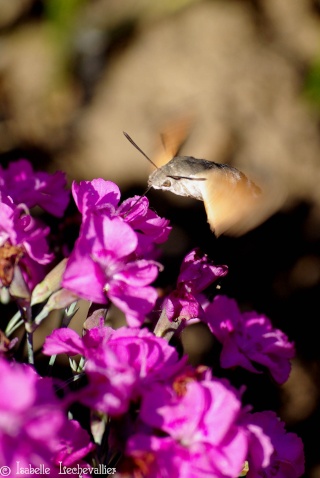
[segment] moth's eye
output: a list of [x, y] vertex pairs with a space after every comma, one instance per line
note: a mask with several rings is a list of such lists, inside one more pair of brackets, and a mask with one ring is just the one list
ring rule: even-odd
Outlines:
[[168, 179], [164, 181], [162, 185], [162, 187], [171, 187], [171, 181]]

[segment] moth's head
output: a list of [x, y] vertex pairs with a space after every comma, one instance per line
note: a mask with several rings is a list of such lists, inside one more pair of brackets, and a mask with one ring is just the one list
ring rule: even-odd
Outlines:
[[188, 197], [193, 197], [194, 199], [203, 200], [202, 193], [201, 183], [203, 183], [204, 178], [200, 178], [176, 175], [164, 170], [165, 166], [153, 172], [149, 177], [148, 183], [148, 187], [152, 187], [155, 189], [160, 189], [164, 191], [169, 191], [177, 195]]
[[148, 182], [148, 187], [152, 187], [156, 189], [160, 189], [174, 192], [174, 189], [176, 180], [170, 177], [166, 174], [160, 169], [156, 169], [153, 173], [150, 174]]

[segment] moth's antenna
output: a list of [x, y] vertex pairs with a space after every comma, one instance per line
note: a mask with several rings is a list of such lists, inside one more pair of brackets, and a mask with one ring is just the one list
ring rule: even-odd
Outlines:
[[142, 150], [132, 139], [126, 132], [123, 132], [124, 135], [128, 140], [143, 156], [157, 169], [158, 169], [158, 166], [145, 154]]

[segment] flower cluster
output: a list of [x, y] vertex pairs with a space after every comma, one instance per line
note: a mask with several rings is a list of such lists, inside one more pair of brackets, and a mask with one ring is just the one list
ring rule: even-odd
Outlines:
[[[207, 366], [190, 366], [187, 356], [179, 353], [168, 341], [167, 328], [179, 339], [181, 329], [197, 321], [204, 322], [221, 345], [220, 364], [223, 369], [241, 367], [253, 373], [268, 372], [275, 383], [282, 384], [288, 379], [295, 350], [294, 343], [281, 331], [274, 328], [270, 319], [255, 312], [242, 312], [235, 300], [215, 291], [213, 299], [207, 289], [228, 274], [227, 265], [216, 265], [197, 247], [184, 257], [175, 287], [160, 297], [155, 283], [162, 266], [159, 245], [166, 241], [171, 229], [169, 222], [150, 209], [148, 198], [135, 196], [122, 202], [118, 185], [102, 179], [72, 183], [72, 197], [82, 217], [79, 235], [69, 256], [55, 266], [47, 241], [49, 228], [33, 215], [32, 208], [37, 206], [61, 218], [69, 200], [64, 175], [34, 172], [27, 160], [21, 160], [0, 171], [0, 264], [1, 288], [19, 309], [1, 334], [0, 386], [3, 391], [0, 400], [0, 462], [15, 469], [16, 461], [23, 466], [50, 466], [50, 476], [59, 476], [59, 466], [82, 466], [92, 470], [100, 464], [115, 468], [117, 477], [154, 478], [172, 476], [184, 478], [239, 478], [300, 478], [304, 472], [304, 446], [298, 435], [286, 431], [286, 427], [273, 410], [255, 411], [253, 406], [242, 404], [246, 386], [237, 389], [228, 379], [215, 376]], [[38, 373], [34, 360], [32, 341], [33, 333], [43, 320], [50, 321], [50, 310], [64, 310], [60, 326], [45, 338], [42, 348], [43, 355], [50, 358], [49, 369], [55, 368], [56, 356], [69, 357], [71, 380], [54, 379]], [[80, 334], [68, 326], [78, 299], [88, 300], [91, 305]], [[18, 355], [16, 344], [19, 338], [11, 338], [15, 329], [24, 325], [28, 347], [28, 364]], [[104, 320], [111, 305], [124, 313], [127, 325], [114, 329]]]
[[165, 241], [170, 231], [169, 222], [159, 217], [148, 208], [148, 202], [146, 198], [138, 202], [136, 198], [127, 200], [119, 207], [120, 193], [119, 188], [112, 182], [98, 179], [91, 182], [84, 181], [73, 185], [73, 196], [78, 207], [83, 216], [79, 237], [71, 254], [62, 282], [62, 286], [83, 298], [102, 304], [112, 303], [124, 312], [129, 326], [140, 326], [143, 322], [145, 317], [154, 307], [157, 297], [156, 290], [149, 285], [157, 278], [159, 266], [153, 259], [145, 258], [142, 251], [146, 249], [147, 256], [151, 255], [153, 244]]
[[66, 187], [65, 175], [61, 172], [57, 172], [53, 175], [43, 172], [34, 172], [30, 163], [24, 159], [10, 164], [6, 171], [0, 165], [0, 213], [1, 217], [0, 230], [0, 287], [9, 288], [13, 280], [14, 276], [18, 274], [17, 269], [21, 272], [27, 288], [31, 291], [45, 274], [45, 266], [53, 260], [54, 256], [49, 253], [47, 238], [50, 229], [37, 218], [31, 214], [30, 210], [37, 206], [57, 217], [62, 216], [68, 204], [70, 194]]
[[17, 462], [23, 469], [31, 465], [35, 467], [44, 466], [50, 466], [53, 476], [59, 476], [59, 461], [67, 466], [75, 463], [84, 464], [83, 458], [94, 449], [95, 445], [90, 441], [89, 434], [80, 425], [78, 421], [67, 419], [66, 406], [56, 396], [51, 378], [41, 378], [28, 364], [11, 363], [1, 357], [0, 362], [0, 384], [2, 392], [0, 402], [0, 463], [8, 466], [13, 470], [17, 470]]

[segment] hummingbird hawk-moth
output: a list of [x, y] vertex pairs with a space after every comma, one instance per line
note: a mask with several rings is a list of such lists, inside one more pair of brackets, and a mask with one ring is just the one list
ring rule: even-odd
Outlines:
[[153, 188], [171, 192], [177, 195], [188, 197], [203, 201], [205, 208], [209, 225], [216, 237], [222, 234], [233, 235], [242, 235], [260, 224], [270, 213], [270, 208], [266, 207], [265, 196], [261, 188], [252, 181], [242, 172], [236, 168], [228, 165], [202, 159], [198, 159], [191, 156], [175, 156], [160, 168], [141, 150], [128, 134], [124, 132], [125, 136], [131, 143], [156, 169], [149, 175], [148, 184], [148, 189]]

